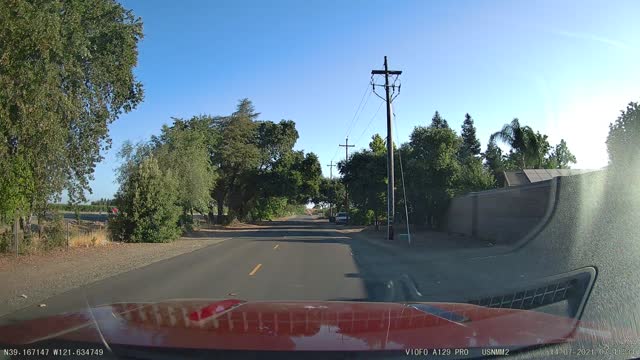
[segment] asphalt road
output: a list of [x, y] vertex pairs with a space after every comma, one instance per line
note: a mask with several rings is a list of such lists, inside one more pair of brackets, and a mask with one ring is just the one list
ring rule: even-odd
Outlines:
[[[0, 324], [9, 323], [98, 305], [118, 302], [155, 301], [192, 298], [209, 299], [237, 298], [247, 300], [328, 300], [397, 302], [414, 301], [448, 301], [465, 302], [483, 297], [513, 293], [553, 283], [550, 278], [568, 278], [573, 272], [597, 268], [596, 280], [581, 319], [607, 327], [640, 331], [637, 313], [638, 286], [630, 286], [639, 280], [637, 229], [633, 222], [620, 216], [616, 222], [605, 219], [587, 229], [575, 228], [575, 211], [577, 198], [565, 191], [566, 199], [561, 198], [554, 217], [539, 235], [524, 246], [481, 256], [468, 256], [455, 251], [440, 259], [416, 252], [413, 256], [395, 254], [358, 237], [353, 238], [339, 231], [341, 227], [306, 215], [284, 222], [273, 222], [269, 227], [216, 233], [226, 241], [114, 276], [45, 300], [46, 307], [30, 306], [0, 318]], [[637, 207], [625, 212], [617, 208], [615, 212], [637, 220]]]
[[0, 324], [85, 308], [87, 304], [96, 305], [119, 302], [148, 301], [159, 301], [171, 299], [198, 298], [217, 299], [230, 297], [248, 300], [348, 300], [393, 301], [394, 293], [389, 290], [388, 280], [402, 277], [402, 270], [380, 274], [380, 269], [395, 261], [382, 250], [365, 242], [358, 242], [335, 230], [336, 226], [309, 216], [301, 216], [286, 222], [277, 222], [265, 229], [248, 229], [218, 235], [229, 239], [215, 245], [159, 262], [72, 290], [45, 300], [46, 307], [31, 306], [10, 314], [0, 319]]
[[[377, 301], [456, 301], [465, 302], [482, 298], [508, 296], [574, 279], [575, 274], [592, 273], [593, 286], [584, 292], [576, 291], [567, 307], [576, 309], [580, 301], [587, 300], [580, 320], [608, 329], [618, 329], [626, 334], [640, 334], [639, 280], [640, 232], [637, 222], [640, 217], [640, 193], [637, 188], [620, 186], [603, 186], [603, 181], [578, 177], [563, 178], [557, 194], [553, 215], [535, 235], [522, 245], [480, 256], [469, 256], [459, 252], [437, 257], [414, 250], [410, 256], [394, 254], [365, 240], [350, 237], [338, 231], [335, 225], [306, 216], [283, 222], [275, 222], [265, 229], [249, 229], [219, 235], [229, 239], [217, 244], [100, 281], [45, 300], [46, 307], [28, 307], [0, 318], [0, 324], [62, 312], [99, 304], [133, 301], [157, 301], [185, 298], [221, 299], [231, 297], [249, 300], [344, 300]], [[609, 344], [619, 349], [637, 346], [637, 342], [631, 345]]]

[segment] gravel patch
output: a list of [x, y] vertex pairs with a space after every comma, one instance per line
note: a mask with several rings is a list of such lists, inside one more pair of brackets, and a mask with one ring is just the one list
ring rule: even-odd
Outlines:
[[190, 252], [224, 241], [224, 238], [212, 237], [203, 234], [195, 238], [182, 238], [175, 242], [164, 244], [152, 244], [148, 243], [134, 244], [111, 243], [103, 246], [84, 248], [59, 249], [41, 254], [21, 256], [17, 258], [11, 255], [3, 255], [0, 260], [0, 317], [24, 307], [38, 303], [45, 299], [72, 289], [159, 261]]

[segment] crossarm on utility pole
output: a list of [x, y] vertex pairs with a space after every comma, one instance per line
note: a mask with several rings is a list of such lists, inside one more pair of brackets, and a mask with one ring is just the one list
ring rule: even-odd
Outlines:
[[381, 70], [372, 70], [371, 73], [373, 75], [387, 75], [385, 74], [394, 75], [401, 75], [402, 73], [402, 71], [394, 70], [387, 70], [389, 71]]

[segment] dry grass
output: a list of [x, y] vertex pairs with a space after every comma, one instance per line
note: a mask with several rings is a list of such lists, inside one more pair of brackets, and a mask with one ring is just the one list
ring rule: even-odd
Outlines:
[[[67, 236], [69, 236], [69, 247], [78, 248], [87, 248], [97, 246], [102, 246], [111, 244], [109, 235], [103, 224], [95, 223], [87, 223], [79, 224], [74, 221], [70, 221], [68, 226], [62, 225], [61, 229], [62, 233], [52, 234], [47, 233], [48, 228], [48, 224], [43, 226], [41, 232], [36, 229], [32, 230], [32, 236], [30, 240], [26, 239], [22, 230], [18, 233], [20, 247], [19, 253], [23, 255], [32, 255], [50, 251], [56, 248], [65, 248], [67, 244]], [[4, 233], [0, 230], [0, 253], [11, 254], [15, 254], [15, 249], [13, 243], [13, 235], [10, 229]]]
[[106, 229], [100, 229], [88, 232], [83, 232], [76, 234], [72, 235], [69, 240], [69, 247], [84, 247], [99, 246], [106, 245], [110, 243], [108, 235]]

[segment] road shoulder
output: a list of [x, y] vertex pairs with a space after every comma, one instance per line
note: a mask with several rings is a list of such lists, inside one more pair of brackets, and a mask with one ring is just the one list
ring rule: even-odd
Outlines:
[[131, 244], [113, 243], [103, 246], [83, 248], [59, 249], [44, 254], [24, 256], [19, 258], [3, 257], [0, 261], [0, 281], [3, 290], [0, 294], [0, 317], [24, 307], [36, 304], [54, 295], [163, 260], [204, 248], [221, 242], [226, 239], [203, 236], [196, 238], [182, 238], [174, 242], [165, 244], [155, 244], [145, 243]]
[[507, 248], [499, 246], [490, 246], [485, 242], [474, 242], [467, 238], [463, 238], [457, 235], [435, 232], [420, 233], [413, 236], [410, 244], [406, 234], [399, 234], [394, 241], [386, 239], [386, 232], [384, 228], [379, 231], [375, 231], [369, 227], [354, 227], [335, 230], [350, 237], [356, 241], [364, 242], [392, 255], [411, 261], [437, 260], [441, 259], [460, 258], [477, 258], [491, 256], [508, 251]]

